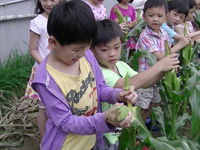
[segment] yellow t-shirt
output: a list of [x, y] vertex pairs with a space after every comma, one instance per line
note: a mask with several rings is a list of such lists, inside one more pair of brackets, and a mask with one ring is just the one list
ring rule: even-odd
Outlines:
[[[58, 71], [49, 65], [47, 63], [47, 70], [51, 75], [54, 79], [60, 89], [65, 97], [67, 101], [70, 106], [73, 115], [80, 116], [90, 116], [96, 113], [97, 111], [97, 97], [96, 84], [93, 72], [91, 67], [88, 61], [87, 61], [84, 57], [79, 60], [80, 62], [80, 75], [78, 76], [74, 76], [63, 73], [59, 71]], [[62, 147], [62, 150], [87, 150], [91, 149], [95, 145], [96, 139], [96, 135], [83, 135], [67, 134], [67, 136], [64, 143]]]

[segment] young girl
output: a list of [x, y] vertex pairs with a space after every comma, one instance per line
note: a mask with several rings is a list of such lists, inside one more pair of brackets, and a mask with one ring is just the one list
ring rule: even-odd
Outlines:
[[129, 28], [133, 28], [137, 23], [136, 15], [135, 10], [132, 6], [127, 3], [131, 3], [134, 1], [132, 0], [117, 0], [118, 2], [118, 4], [114, 5], [111, 10], [110, 15], [110, 19], [111, 19], [117, 22], [118, 23], [119, 23], [117, 17], [117, 16], [114, 11], [114, 7], [117, 6], [121, 12], [124, 17], [126, 17], [127, 14], [127, 18], [128, 17], [126, 21], [129, 25]]
[[99, 21], [97, 20], [103, 20], [107, 18], [106, 9], [104, 5], [101, 3], [105, 0], [87, 0], [86, 2], [91, 8], [93, 12], [95, 19], [95, 20]]
[[[29, 46], [30, 54], [35, 61], [34, 65], [32, 68], [32, 72], [26, 89], [25, 96], [25, 97], [34, 98], [40, 99], [38, 95], [31, 87], [32, 82], [38, 66], [42, 61], [50, 52], [50, 48], [48, 42], [47, 24], [47, 21], [49, 14], [54, 6], [58, 4], [61, 0], [37, 0], [37, 2], [35, 10], [35, 14], [37, 14], [37, 15], [34, 19], [30, 21], [30, 37]], [[38, 129], [42, 140], [46, 127], [45, 129], [45, 126], [47, 118], [46, 115], [45, 108], [41, 101], [39, 103], [39, 109], [37, 117], [37, 121]]]
[[197, 31], [195, 32], [194, 28], [191, 22], [192, 21], [194, 20], [194, 13], [196, 5], [195, 1], [194, 0], [190, 0], [188, 1], [189, 3], [189, 12], [187, 16], [184, 21], [180, 24], [176, 26], [175, 25], [175, 30], [178, 34], [183, 35], [184, 35], [184, 26], [187, 30], [188, 37], [192, 38], [193, 40], [200, 41], [199, 35], [200, 37], [200, 31]]
[[[119, 22], [117, 18], [117, 16], [114, 10], [114, 8], [116, 5], [126, 20], [127, 25], [125, 26], [122, 24], [120, 24], [121, 29], [124, 30], [124, 28], [128, 27], [129, 29], [126, 31], [130, 31], [131, 29], [132, 28], [136, 26], [134, 25], [136, 25], [138, 21], [137, 22], [136, 16], [135, 9], [130, 5], [127, 3], [131, 3], [134, 1], [132, 0], [117, 0], [118, 2], [118, 4], [114, 5], [111, 10], [110, 15], [110, 19], [111, 19], [117, 22], [118, 24]], [[130, 51], [134, 49], [135, 49], [136, 41], [132, 38], [130, 38], [126, 43], [126, 51], [127, 49], [126, 56], [126, 61], [131, 53]], [[127, 15], [127, 19], [126, 17]]]

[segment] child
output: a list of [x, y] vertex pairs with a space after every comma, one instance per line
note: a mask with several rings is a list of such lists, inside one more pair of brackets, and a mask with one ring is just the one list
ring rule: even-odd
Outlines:
[[[153, 85], [159, 81], [163, 75], [163, 72], [178, 67], [178, 62], [179, 64], [178, 58], [175, 58], [176, 54], [170, 56], [163, 59], [149, 69], [141, 73], [137, 74], [137, 72], [130, 68], [127, 64], [123, 62], [118, 60], [120, 57], [121, 52], [122, 32], [118, 24], [112, 20], [107, 19], [102, 21], [97, 22], [98, 32], [98, 36], [94, 40], [91, 45], [91, 49], [101, 67], [107, 85], [108, 85], [114, 88], [124, 88], [125, 84], [124, 78], [128, 72], [130, 79], [130, 84], [135, 86], [135, 90], [141, 88], [145, 88], [149, 87]], [[104, 136], [108, 140], [109, 144], [105, 145], [105, 149], [113, 147], [117, 148], [118, 135], [111, 133], [105, 133]], [[148, 102], [142, 101], [137, 101], [135, 105], [140, 105], [142, 108], [141, 114], [144, 121], [146, 120], [145, 115], [145, 109], [143, 109]], [[107, 103], [102, 103], [102, 107], [103, 111], [108, 110], [112, 105]]]
[[187, 35], [188, 33], [189, 37], [194, 39], [198, 41], [200, 40], [198, 36], [200, 35], [200, 31], [196, 31], [195, 33], [192, 23], [190, 22], [194, 20], [193, 16], [194, 18], [194, 13], [196, 4], [194, 0], [190, 0], [188, 1], [189, 3], [189, 12], [187, 16], [184, 21], [180, 24], [176, 26], [175, 27], [175, 31], [179, 34], [184, 36], [184, 26], [187, 30]]
[[95, 19], [95, 20], [99, 21], [97, 20], [102, 20], [107, 18], [106, 9], [102, 3], [104, 0], [87, 0], [86, 2], [91, 8], [93, 12]]
[[[169, 40], [168, 35], [165, 30], [162, 29], [161, 26], [164, 22], [166, 18], [167, 12], [167, 4], [165, 0], [147, 0], [144, 7], [143, 14], [143, 18], [145, 21], [147, 25], [140, 35], [139, 39], [136, 46], [136, 49], [145, 50], [149, 49], [151, 53], [156, 55], [157, 57], [158, 62], [164, 58], [165, 56], [165, 40]], [[151, 108], [161, 101], [160, 100], [159, 92], [156, 86], [153, 86], [146, 89], [140, 89], [137, 93], [140, 99], [150, 102], [146, 106], [146, 117], [150, 117], [151, 112]], [[174, 53], [178, 52], [178, 51], [190, 43], [188, 38], [182, 38], [175, 46], [171, 48], [171, 52]], [[138, 72], [142, 72], [147, 70], [149, 69], [148, 62], [146, 57], [141, 57], [139, 60], [139, 68]], [[148, 125], [150, 120], [148, 119], [146, 122], [147, 126]]]
[[183, 22], [186, 16], [188, 15], [189, 11], [189, 6], [187, 1], [185, 0], [172, 0], [168, 2], [168, 12], [169, 10], [166, 20], [161, 27], [163, 29], [167, 32], [169, 37], [169, 41], [170, 45], [174, 45], [175, 44], [175, 40], [178, 41], [184, 37], [183, 35], [177, 34], [174, 30], [174, 26], [175, 26]]
[[74, 1], [64, 2], [54, 7], [49, 16], [47, 27], [51, 49], [50, 53], [43, 61], [38, 68], [32, 86], [35, 91], [37, 91], [46, 108], [46, 113], [48, 117], [46, 125], [46, 131], [43, 138], [42, 145], [42, 149], [47, 150], [53, 149], [60, 150], [60, 149], [67, 150], [92, 149], [97, 141], [98, 147], [102, 147], [102, 133], [114, 131], [116, 127], [130, 127], [131, 111], [123, 122], [110, 121], [106, 119], [111, 109], [103, 113], [100, 106], [101, 101], [112, 103], [128, 101], [133, 104], [137, 100], [137, 95], [134, 91], [134, 87], [132, 85], [129, 91], [111, 88], [106, 85], [100, 68], [94, 56], [88, 49], [97, 32], [97, 26], [92, 12], [89, 6], [85, 2], [78, 0], [72, 0]]
[[126, 21], [129, 25], [129, 28], [133, 28], [137, 23], [136, 15], [135, 13], [135, 9], [130, 5], [127, 3], [131, 3], [134, 1], [132, 0], [117, 0], [118, 2], [118, 4], [114, 5], [111, 10], [110, 15], [110, 19], [111, 19], [117, 22], [118, 24], [119, 22], [117, 18], [117, 16], [114, 11], [114, 7], [117, 6], [121, 12], [124, 17], [126, 17], [127, 14], [128, 17]]
[[[125, 24], [120, 24], [120, 26], [123, 32], [125, 33], [124, 30], [127, 32], [127, 31], [130, 32], [131, 28], [135, 27], [135, 25], [136, 25], [138, 21], [137, 22], [135, 10], [132, 6], [127, 3], [131, 3], [130, 4], [134, 1], [132, 0], [117, 0], [118, 2], [118, 4], [114, 5], [111, 10], [110, 15], [110, 19], [114, 20], [115, 21], [119, 24], [119, 22], [117, 18], [117, 16], [114, 10], [115, 7], [119, 7], [118, 8], [122, 14], [124, 18], [126, 18], [126, 20]], [[133, 49], [135, 49], [136, 42], [132, 37], [127, 41], [126, 42], [126, 50], [127, 50], [126, 55], [126, 59], [127, 61]], [[127, 16], [127, 19], [126, 17]]]
[[[32, 82], [36, 72], [38, 66], [42, 61], [45, 57], [45, 56], [49, 54], [50, 50], [50, 48], [48, 42], [47, 24], [47, 20], [50, 12], [54, 6], [58, 4], [61, 0], [53, 0], [55, 1], [49, 0], [38, 0], [36, 5], [35, 12], [38, 15], [34, 19], [30, 21], [30, 39], [29, 46], [30, 54], [35, 61], [34, 66], [33, 65], [31, 76], [26, 89], [25, 96], [26, 97], [35, 98], [40, 99], [38, 95], [31, 87]], [[37, 117], [37, 121], [38, 129], [42, 140], [43, 135], [45, 131], [45, 126], [47, 118], [46, 115], [45, 108], [41, 101], [39, 101], [39, 109]]]

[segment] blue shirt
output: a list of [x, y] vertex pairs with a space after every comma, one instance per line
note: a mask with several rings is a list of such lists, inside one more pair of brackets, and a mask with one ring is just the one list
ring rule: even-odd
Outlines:
[[164, 22], [162, 26], [160, 27], [166, 31], [169, 37], [169, 44], [172, 45], [173, 45], [175, 41], [173, 37], [177, 34], [173, 29], [175, 28], [172, 29]]

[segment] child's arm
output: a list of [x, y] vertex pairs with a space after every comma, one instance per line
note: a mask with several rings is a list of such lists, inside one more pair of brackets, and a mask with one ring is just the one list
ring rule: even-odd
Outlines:
[[[177, 54], [171, 54], [171, 55], [157, 62], [157, 63], [147, 70], [136, 75], [130, 78], [130, 84], [135, 86], [135, 90], [138, 90], [140, 88], [147, 88], [154, 85], [155, 84], [163, 77], [163, 72], [179, 67], [179, 61], [177, 57], [176, 59]], [[115, 88], [121, 88], [123, 87], [125, 83], [124, 78], [120, 78], [116, 83], [114, 87]]]
[[[55, 124], [55, 126], [64, 132], [69, 133], [81, 135], [89, 135], [99, 133], [113, 132], [115, 129], [114, 125], [115, 126], [120, 127], [127, 127], [129, 124], [131, 118], [131, 114], [128, 115], [126, 119], [120, 122], [116, 123], [110, 124], [105, 120], [106, 116], [106, 112], [104, 113], [97, 113], [92, 116], [77, 116], [72, 114], [71, 109], [66, 100], [64, 96], [61, 99], [56, 96], [50, 92], [46, 89], [45, 85], [36, 83], [35, 85], [34, 83], [34, 88], [38, 93], [46, 108], [47, 115], [51, 122]], [[109, 109], [107, 113], [110, 111]], [[58, 93], [61, 94], [62, 96], [62, 93]], [[113, 109], [113, 108], [114, 107], [110, 108]]]
[[30, 37], [29, 48], [30, 54], [35, 61], [40, 64], [41, 63], [43, 59], [39, 53], [38, 51], [38, 47], [39, 35], [32, 31], [30, 31]]
[[129, 28], [134, 28], [138, 22], [138, 20], [136, 19], [132, 22], [131, 23]]
[[[199, 36], [200, 36], [200, 31], [196, 31], [196, 32], [189, 33], [186, 37], [191, 38], [195, 38]], [[176, 32], [180, 35], [184, 36], [184, 32], [180, 27], [176, 26], [175, 29]]]
[[[177, 52], [189, 44], [189, 39], [191, 38], [184, 37], [180, 40], [179, 40], [177, 44], [173, 46], [170, 50], [172, 54]], [[164, 58], [165, 56], [165, 52], [160, 53], [162, 52], [154, 52], [154, 53], [157, 57], [158, 60], [160, 60]]]

